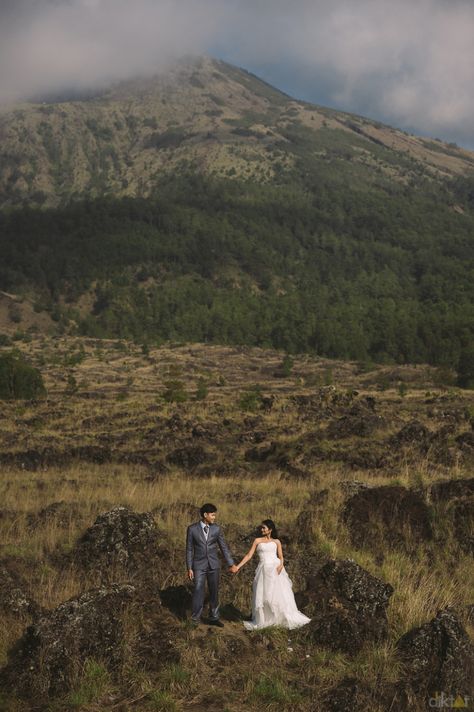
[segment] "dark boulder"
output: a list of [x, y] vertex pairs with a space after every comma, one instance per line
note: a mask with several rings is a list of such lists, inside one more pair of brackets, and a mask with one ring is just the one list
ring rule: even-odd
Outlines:
[[391, 444], [395, 446], [406, 445], [425, 445], [429, 440], [431, 434], [427, 427], [417, 420], [413, 420], [403, 426], [400, 431], [391, 437]]
[[308, 501], [308, 505], [317, 509], [324, 508], [327, 503], [329, 496], [329, 489], [324, 489], [312, 493]]
[[101, 464], [112, 461], [112, 454], [110, 448], [92, 445], [86, 445], [73, 448], [70, 449], [68, 454], [71, 459], [75, 459], [90, 462], [97, 464]]
[[448, 480], [436, 482], [431, 485], [428, 490], [430, 496], [433, 501], [445, 501], [466, 496], [474, 495], [474, 478], [467, 479]]
[[308, 394], [300, 394], [291, 397], [291, 401], [296, 405], [301, 415], [308, 417], [312, 420], [316, 419], [320, 419], [333, 416], [337, 413], [350, 406], [358, 395], [358, 391], [339, 391], [332, 385], [320, 387], [316, 393]]
[[274, 459], [278, 454], [279, 448], [279, 444], [273, 441], [269, 443], [265, 442], [255, 447], [248, 449], [245, 453], [245, 459], [248, 461], [262, 462], [266, 461], [270, 459]]
[[40, 617], [33, 625], [29, 626], [23, 636], [9, 652], [7, 664], [0, 674], [0, 680], [7, 690], [13, 691], [23, 698], [34, 698], [36, 703], [47, 700], [52, 696], [66, 692], [74, 682], [87, 659], [92, 658], [103, 661], [111, 670], [121, 662], [123, 652], [124, 632], [121, 614], [130, 602], [134, 591], [133, 587], [124, 585], [113, 585], [108, 588], [99, 588], [63, 603], [57, 609]]
[[[178, 662], [181, 657], [176, 643], [182, 632], [180, 625], [175, 615], [164, 608], [161, 602], [161, 592], [152, 591], [144, 597], [137, 596], [136, 607], [132, 611], [132, 623], [134, 630], [134, 635], [130, 636], [130, 643], [132, 658], [139, 661], [140, 668], [147, 671], [154, 672], [159, 671], [163, 666]], [[177, 589], [186, 587], [173, 587]]]
[[167, 557], [167, 542], [163, 534], [159, 531], [151, 514], [147, 513], [136, 513], [124, 506], [118, 506], [99, 516], [91, 527], [82, 535], [72, 552], [72, 560], [86, 570], [95, 570], [106, 576], [109, 570], [113, 572], [118, 567], [131, 573], [152, 571], [158, 559]]
[[0, 458], [0, 463], [9, 466], [14, 466], [29, 471], [36, 471], [46, 469], [50, 467], [58, 467], [65, 466], [74, 460], [78, 460], [100, 464], [112, 461], [112, 456], [110, 448], [89, 446], [82, 446], [72, 447], [66, 450], [59, 450], [53, 447], [46, 447], [40, 450], [36, 449], [32, 449], [24, 451], [6, 452], [1, 453]]
[[194, 446], [187, 446], [175, 449], [167, 457], [167, 461], [168, 463], [184, 469], [191, 470], [201, 465], [210, 459], [209, 453], [200, 445]]
[[80, 506], [75, 502], [58, 501], [50, 504], [35, 513], [29, 513], [27, 517], [27, 524], [31, 529], [35, 529], [52, 524], [63, 527], [70, 525], [72, 521], [81, 521], [83, 517]]
[[0, 512], [0, 523], [5, 523], [7, 522], [11, 524], [15, 522], [16, 519], [18, 519], [18, 512], [15, 510], [5, 509], [1, 509]]
[[183, 419], [179, 413], [174, 413], [166, 422], [165, 424], [168, 429], [175, 432], [184, 431], [187, 427], [187, 423]]
[[462, 448], [474, 449], [474, 431], [472, 430], [460, 434], [456, 439], [457, 444]]
[[280, 466], [284, 467], [284, 473], [283, 475], [284, 479], [295, 481], [296, 480], [309, 480], [313, 479], [313, 475], [311, 471], [303, 468], [290, 462], [284, 462], [282, 461]]
[[429, 440], [426, 444], [425, 450], [429, 454], [430, 458], [441, 464], [453, 467], [459, 459], [459, 452], [453, 441], [453, 435], [456, 430], [455, 424], [449, 423], [443, 426], [430, 436]]
[[40, 614], [40, 606], [33, 600], [28, 591], [28, 587], [21, 577], [13, 571], [11, 571], [2, 563], [0, 566], [0, 610], [6, 614], [20, 617], [25, 616], [31, 616], [34, 618]]
[[270, 411], [273, 407], [275, 400], [275, 396], [271, 395], [273, 396], [261, 396], [260, 402], [260, 409], [264, 411]]
[[315, 575], [308, 577], [306, 595], [309, 600], [306, 613], [312, 617], [311, 623], [305, 627], [305, 635], [309, 636], [316, 644], [323, 645], [331, 649], [353, 655], [359, 651], [366, 641], [381, 641], [387, 636], [388, 628], [386, 609], [393, 590], [391, 586], [373, 576], [352, 560], [330, 560]]
[[297, 516], [294, 527], [295, 533], [294, 537], [296, 542], [300, 544], [308, 544], [313, 538], [313, 525], [315, 518], [314, 512], [310, 509], [303, 509]]
[[266, 431], [258, 430], [251, 430], [249, 431], [245, 431], [240, 433], [237, 438], [238, 442], [242, 443], [249, 442], [257, 444], [263, 443], [266, 439], [267, 435]]
[[457, 499], [453, 502], [451, 507], [452, 511], [454, 535], [460, 546], [463, 551], [474, 556], [474, 496]]
[[271, 458], [275, 455], [276, 449], [275, 443], [264, 443], [264, 444], [254, 447], [247, 449], [245, 453], [245, 460], [249, 462], [264, 462]]
[[334, 687], [329, 691], [325, 697], [325, 703], [324, 712], [368, 712], [378, 700], [374, 700], [374, 694], [368, 686], [362, 682], [352, 677], [345, 677]]
[[313, 538], [313, 525], [318, 515], [325, 506], [329, 496], [329, 490], [325, 489], [312, 494], [305, 508], [297, 516], [294, 528], [295, 532], [294, 536], [295, 542], [309, 544]]
[[387, 463], [387, 454], [386, 449], [381, 447], [378, 443], [374, 443], [365, 447], [345, 448], [339, 453], [339, 457], [334, 456], [332, 459], [338, 459], [346, 463], [352, 468], [356, 469], [380, 469], [386, 467]]
[[245, 460], [250, 462], [267, 463], [285, 468], [289, 465], [290, 459], [288, 449], [284, 443], [274, 441], [270, 443], [264, 443], [261, 445], [248, 449], [245, 453]]
[[365, 400], [363, 401], [357, 401], [350, 409], [350, 410], [339, 418], [330, 422], [327, 429], [327, 434], [328, 438], [333, 439], [347, 438], [352, 436], [365, 437], [371, 436], [374, 432], [385, 424], [383, 418], [375, 413], [375, 402]]
[[66, 458], [61, 456], [52, 448], [44, 448], [43, 450], [31, 449], [25, 451], [5, 452], [0, 453], [0, 464], [7, 466], [16, 467], [25, 470], [34, 472], [52, 465], [62, 465], [66, 464]]
[[191, 434], [193, 438], [204, 438], [210, 440], [216, 437], [218, 430], [217, 426], [213, 423], [205, 423], [207, 424], [196, 423], [192, 428]]
[[421, 698], [429, 705], [429, 700], [442, 693], [446, 696], [460, 697], [472, 696], [474, 692], [474, 647], [454, 610], [448, 608], [439, 612], [434, 619], [422, 626], [409, 631], [398, 640], [397, 647], [404, 671], [400, 686], [408, 700], [410, 697]]
[[367, 490], [369, 488], [369, 484], [365, 482], [358, 480], [342, 480], [337, 483], [346, 497], [350, 497], [358, 493], [363, 490]]
[[[127, 452], [117, 453], [115, 457], [116, 462], [121, 464], [134, 465], [141, 465], [145, 467], [151, 467], [152, 465], [150, 459], [141, 452], [135, 452]], [[153, 462], [153, 468], [155, 465]]]
[[372, 546], [376, 543], [390, 545], [407, 545], [410, 539], [415, 542], [431, 540], [432, 536], [429, 508], [420, 495], [401, 486], [383, 486], [361, 490], [346, 501], [342, 514], [342, 519], [349, 530], [352, 542], [356, 546]]

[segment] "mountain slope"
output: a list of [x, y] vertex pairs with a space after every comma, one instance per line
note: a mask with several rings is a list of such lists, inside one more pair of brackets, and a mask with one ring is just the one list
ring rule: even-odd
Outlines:
[[265, 182], [278, 180], [295, 166], [302, 151], [321, 167], [339, 162], [344, 171], [349, 162], [361, 170], [362, 180], [370, 182], [382, 177], [405, 184], [426, 175], [433, 178], [461, 174], [474, 169], [474, 154], [438, 141], [426, 141], [363, 118], [295, 101], [252, 75], [220, 61], [205, 58], [180, 63], [164, 74], [149, 79], [126, 82], [84, 101], [53, 101], [21, 105], [0, 114], [0, 207], [30, 204], [54, 206], [76, 199], [106, 195], [147, 197], [152, 194], [160, 176], [190, 169], [203, 173]]
[[401, 189], [398, 193], [352, 186], [349, 192], [339, 181], [308, 179], [306, 190], [294, 182], [285, 187], [196, 176], [178, 176], [160, 184], [159, 199], [96, 200], [47, 211], [28, 209], [0, 216], [0, 288], [10, 293], [36, 294], [35, 310], [49, 312], [61, 328], [95, 336], [115, 336], [142, 341], [182, 340], [272, 346], [290, 351], [311, 351], [334, 357], [456, 365], [474, 338], [474, 208], [466, 198], [459, 212], [452, 209], [452, 199], [461, 199], [463, 194]]
[[294, 101], [248, 73], [225, 64], [207, 59], [180, 65], [163, 77], [126, 83], [99, 96], [26, 107], [16, 125], [4, 114], [1, 150], [18, 162], [15, 170], [3, 160], [3, 209], [0, 213], [0, 288], [10, 296], [4, 310], [3, 330], [26, 332], [38, 314], [38, 329], [50, 328], [96, 336], [122, 337], [147, 342], [174, 340], [271, 346], [290, 351], [311, 351], [327, 356], [365, 360], [431, 363], [454, 366], [468, 358], [474, 338], [474, 198], [473, 155], [454, 147], [409, 136], [365, 119]]

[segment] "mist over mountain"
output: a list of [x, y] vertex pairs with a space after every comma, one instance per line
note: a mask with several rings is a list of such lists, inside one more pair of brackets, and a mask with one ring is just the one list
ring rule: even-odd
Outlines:
[[0, 114], [0, 246], [4, 259], [0, 268], [0, 289], [34, 302], [36, 313], [49, 313], [58, 329], [152, 341], [171, 339], [262, 345], [347, 358], [427, 362], [456, 366], [474, 335], [474, 154], [451, 144], [416, 137], [372, 120], [295, 100], [245, 71], [208, 57], [182, 61], [156, 77], [131, 80], [85, 95], [42, 97], [42, 103], [24, 103]]
[[335, 157], [344, 170], [348, 163], [365, 168], [363, 180], [374, 182], [378, 175], [401, 185], [423, 177], [438, 181], [447, 176], [464, 173], [474, 168], [474, 154], [439, 141], [423, 140], [373, 121], [296, 101], [245, 71], [211, 58], [178, 62], [170, 70], [152, 78], [121, 82], [109, 89], [79, 90], [44, 96], [40, 104], [26, 103], [0, 114], [0, 204], [5, 207], [33, 203], [46, 206], [65, 204], [70, 200], [103, 195], [145, 197], [152, 193], [159, 177], [188, 169], [208, 175], [248, 178], [262, 182], [275, 180], [281, 171], [294, 170], [303, 146], [308, 149], [314, 168], [324, 166]]

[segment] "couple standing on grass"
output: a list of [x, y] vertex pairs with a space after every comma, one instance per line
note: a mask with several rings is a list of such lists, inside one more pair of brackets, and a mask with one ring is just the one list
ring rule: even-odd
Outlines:
[[248, 631], [273, 626], [279, 626], [290, 629], [301, 627], [311, 620], [297, 609], [292, 588], [292, 583], [284, 568], [282, 547], [277, 535], [275, 524], [269, 519], [263, 521], [259, 528], [259, 536], [255, 539], [249, 551], [236, 566], [234, 562], [219, 525], [215, 522], [217, 509], [214, 504], [203, 504], [200, 510], [201, 520], [187, 527], [186, 560], [189, 579], [194, 582], [194, 588], [192, 604], [192, 621], [195, 626], [200, 622], [204, 603], [206, 579], [208, 584], [210, 612], [208, 624], [223, 627], [219, 617], [218, 593], [220, 573], [220, 562], [218, 551], [219, 547], [232, 574], [236, 574], [252, 557], [257, 550], [259, 561], [253, 583], [252, 612], [252, 620], [243, 624]]

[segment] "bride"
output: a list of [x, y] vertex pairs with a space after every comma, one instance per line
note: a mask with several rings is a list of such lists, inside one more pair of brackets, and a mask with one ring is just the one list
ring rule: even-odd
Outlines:
[[243, 624], [248, 631], [272, 626], [280, 626], [290, 629], [301, 627], [311, 620], [297, 609], [292, 588], [292, 583], [284, 567], [282, 547], [277, 535], [276, 527], [272, 520], [267, 519], [263, 521], [259, 528], [261, 536], [255, 539], [250, 549], [237, 566], [237, 572], [248, 562], [257, 550], [259, 559], [253, 583], [252, 620]]

